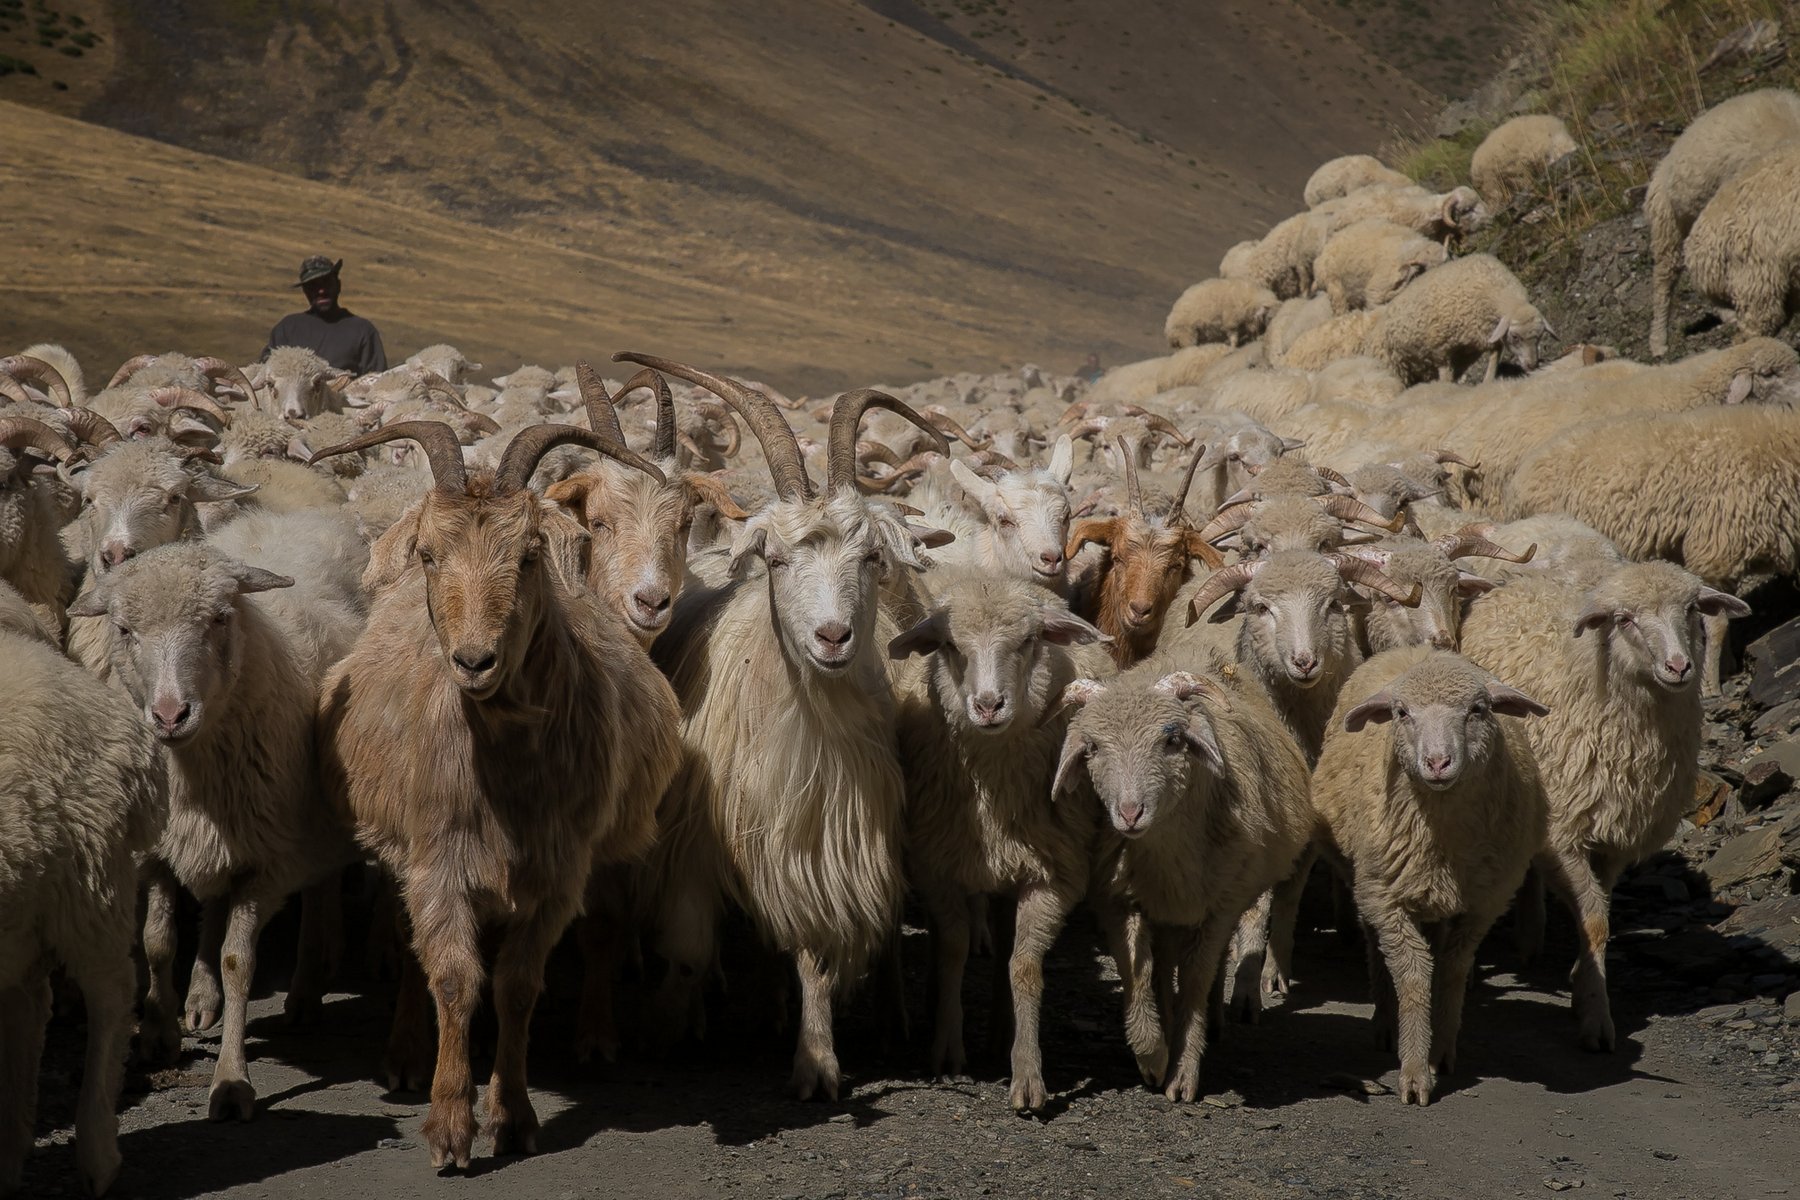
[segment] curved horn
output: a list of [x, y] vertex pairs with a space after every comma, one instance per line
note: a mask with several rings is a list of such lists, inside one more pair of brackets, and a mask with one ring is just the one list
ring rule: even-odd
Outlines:
[[222, 466], [224, 461], [222, 456], [215, 448], [202, 446], [178, 446], [176, 452], [185, 463], [201, 461], [214, 465]]
[[216, 382], [222, 376], [235, 385], [242, 393], [245, 401], [254, 400], [255, 390], [239, 367], [222, 359], [208, 356], [194, 359], [195, 364], [207, 378]]
[[472, 410], [462, 409], [461, 414], [465, 424], [483, 434], [490, 435], [500, 432], [501, 427], [492, 417]]
[[211, 397], [193, 389], [176, 386], [154, 388], [146, 394], [146, 398], [162, 407], [169, 408], [186, 408], [214, 416], [226, 429], [231, 427], [231, 415]]
[[596, 432], [607, 436], [620, 444], [625, 444], [625, 439], [613, 398], [607, 392], [604, 383], [588, 361], [579, 360], [576, 367], [577, 386], [586, 409], [589, 428]]
[[1096, 417], [1085, 419], [1067, 431], [1072, 440], [1090, 438], [1095, 434], [1104, 432], [1110, 422], [1106, 417]]
[[1201, 529], [1199, 535], [1202, 540], [1212, 543], [1241, 528], [1256, 511], [1253, 503], [1240, 503], [1221, 510]]
[[45, 423], [26, 417], [0, 418], [0, 446], [9, 450], [34, 449], [54, 458], [58, 463], [67, 462], [78, 450], [65, 435]]
[[44, 360], [29, 355], [13, 355], [0, 359], [0, 372], [17, 380], [34, 379], [46, 385], [57, 398], [56, 403], [59, 408], [70, 408], [73, 403], [72, 393], [66, 380], [56, 368]]
[[927, 408], [924, 413], [925, 418], [940, 431], [949, 436], [955, 438], [972, 451], [979, 452], [989, 449], [993, 444], [993, 438], [977, 439], [970, 434], [941, 406], [934, 405]]
[[1196, 696], [1207, 696], [1229, 710], [1231, 706], [1230, 698], [1222, 686], [1211, 678], [1186, 671], [1177, 671], [1165, 675], [1152, 685], [1152, 691], [1184, 701]]
[[878, 462], [891, 466], [897, 465], [901, 460], [899, 455], [890, 447], [883, 443], [864, 439], [857, 442], [857, 453], [863, 462]]
[[107, 384], [108, 389], [120, 386], [138, 372], [156, 361], [161, 356], [153, 354], [141, 354], [128, 359], [117, 369]]
[[19, 381], [8, 374], [0, 372], [0, 396], [14, 403], [33, 406], [36, 402]]
[[[460, 497], [467, 494], [467, 471], [455, 430], [445, 422], [433, 420], [414, 420], [397, 422], [316, 452], [308, 459], [308, 465], [314, 465], [326, 458], [397, 440], [408, 439], [417, 443], [425, 453], [437, 490]], [[556, 428], [548, 425], [533, 428]]]
[[875, 493], [889, 493], [901, 483], [910, 481], [924, 472], [940, 454], [934, 450], [924, 450], [895, 465], [890, 472], [878, 478], [857, 481], [862, 490]]
[[719, 451], [721, 458], [732, 458], [738, 454], [741, 443], [739, 428], [731, 410], [726, 406], [715, 401], [705, 400], [696, 403], [695, 408], [705, 419], [720, 424], [728, 438], [726, 445]]
[[720, 397], [744, 419], [761, 444], [778, 495], [785, 499], [812, 499], [814, 493], [795, 434], [774, 402], [767, 394], [732, 380], [663, 358], [631, 352], [613, 354], [613, 360], [634, 362], [683, 379], [702, 387]]
[[614, 442], [599, 433], [572, 425], [542, 424], [526, 428], [513, 437], [504, 450], [495, 473], [495, 490], [497, 495], [506, 495], [524, 488], [542, 456], [558, 445], [579, 443], [647, 474], [662, 486], [668, 484], [665, 475], [656, 465], [619, 443]]
[[1169, 514], [1170, 520], [1185, 521], [1185, 504], [1194, 478], [1208, 447], [1202, 443], [1197, 448], [1189, 464], [1174, 498]]
[[[938, 453], [949, 457], [949, 443], [944, 434], [905, 403], [885, 393], [870, 389], [858, 389], [842, 395], [834, 402], [828, 434], [827, 467], [827, 493], [855, 486], [855, 454], [857, 434], [864, 414], [871, 408], [880, 408], [896, 413], [931, 435]], [[895, 471], [903, 470], [920, 456], [916, 455]]]
[[1337, 519], [1375, 525], [1395, 533], [1405, 524], [1405, 514], [1398, 513], [1391, 518], [1383, 515], [1368, 505], [1352, 496], [1336, 494], [1315, 498], [1327, 513]]
[[1430, 452], [1432, 457], [1440, 464], [1451, 463], [1464, 466], [1472, 470], [1479, 468], [1479, 463], [1469, 461], [1453, 451], [1443, 448], [1439, 448]]
[[1336, 566], [1340, 575], [1345, 581], [1362, 585], [1380, 593], [1407, 607], [1415, 607], [1419, 604], [1422, 593], [1421, 585], [1414, 581], [1409, 592], [1381, 571], [1375, 564], [1353, 554], [1338, 552], [1324, 555]]
[[991, 449], [985, 449], [976, 454], [975, 458], [982, 467], [995, 468], [1004, 471], [1020, 471], [1019, 464], [1001, 452]]
[[1329, 467], [1311, 464], [1307, 464], [1311, 471], [1325, 481], [1347, 488], [1352, 486], [1344, 475]]
[[1132, 512], [1142, 515], [1142, 501], [1140, 483], [1130, 445], [1125, 437], [1121, 436], [1115, 440], [1123, 461], [1127, 492], [1127, 504]]
[[[675, 458], [677, 445], [675, 409], [671, 390], [666, 380], [653, 369], [643, 368], [626, 381], [616, 399], [622, 403], [625, 396], [639, 388], [651, 388], [656, 400], [657, 412], [654, 443], [654, 454], [659, 459]], [[626, 442], [620, 436], [618, 443], [623, 446]]]
[[1094, 402], [1090, 399], [1083, 398], [1070, 404], [1058, 418], [1056, 425], [1060, 426], [1069, 421], [1080, 418], [1086, 418]]
[[1450, 559], [1468, 556], [1488, 557], [1518, 564], [1529, 562], [1534, 556], [1538, 545], [1533, 542], [1523, 554], [1513, 553], [1487, 538], [1485, 531], [1492, 527], [1476, 526], [1467, 526], [1453, 534], [1448, 534], [1434, 540], [1432, 544]]
[[1122, 411], [1141, 419], [1147, 428], [1165, 434], [1184, 448], [1194, 444], [1194, 438], [1185, 434], [1168, 418], [1162, 414], [1149, 411], [1135, 404], [1122, 406]]
[[417, 382], [424, 390], [427, 400], [441, 399], [453, 409], [464, 412], [469, 411], [461, 395], [450, 382], [438, 373], [428, 370], [420, 370], [417, 375]]
[[1204, 612], [1225, 595], [1242, 591], [1267, 564], [1267, 559], [1236, 563], [1214, 572], [1190, 600], [1186, 624], [1192, 626]]
[[80, 441], [99, 449], [121, 440], [122, 436], [118, 430], [107, 418], [95, 411], [82, 407], [70, 407], [64, 414], [65, 423]]

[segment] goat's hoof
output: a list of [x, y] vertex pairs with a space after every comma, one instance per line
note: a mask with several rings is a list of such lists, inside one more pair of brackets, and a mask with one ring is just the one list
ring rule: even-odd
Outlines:
[[539, 1123], [528, 1100], [523, 1100], [516, 1105], [501, 1105], [497, 1108], [490, 1099], [490, 1113], [485, 1129], [493, 1142], [493, 1152], [496, 1157], [517, 1154], [529, 1155], [537, 1153], [537, 1138]]
[[183, 1025], [186, 1032], [190, 1034], [198, 1034], [215, 1026], [219, 1019], [221, 1001], [214, 1001], [210, 1007], [189, 1005], [185, 1011]]
[[216, 1122], [231, 1120], [248, 1121], [253, 1118], [255, 1109], [255, 1091], [251, 1084], [244, 1079], [218, 1081], [212, 1088], [209, 1100], [209, 1120]]
[[469, 1166], [476, 1129], [472, 1106], [466, 1098], [433, 1105], [420, 1131], [430, 1153], [432, 1166], [438, 1170], [450, 1165], [466, 1170]]
[[1164, 1094], [1169, 1101], [1179, 1103], [1194, 1101], [1198, 1093], [1198, 1063], [1190, 1067], [1186, 1065], [1179, 1067], [1169, 1082]]
[[1427, 1065], [1402, 1066], [1399, 1078], [1399, 1096], [1403, 1104], [1416, 1104], [1423, 1106], [1429, 1105], [1435, 1085], [1435, 1074]]
[[790, 1087], [797, 1099], [804, 1101], [822, 1093], [825, 1098], [835, 1102], [838, 1098], [841, 1079], [839, 1067], [834, 1055], [827, 1053], [814, 1058], [806, 1055], [797, 1057]]
[[1616, 1048], [1616, 1035], [1614, 1025], [1609, 1012], [1602, 1012], [1595, 1016], [1584, 1017], [1581, 1024], [1580, 1045], [1586, 1051], [1598, 1053], [1610, 1053]]
[[121, 1155], [115, 1140], [110, 1140], [96, 1146], [91, 1146], [79, 1138], [76, 1147], [77, 1170], [85, 1189], [90, 1196], [99, 1197], [105, 1194], [116, 1180], [121, 1164]]
[[1010, 1103], [1015, 1112], [1028, 1113], [1040, 1110], [1047, 1104], [1047, 1094], [1041, 1075], [1015, 1077], [1010, 1090]]

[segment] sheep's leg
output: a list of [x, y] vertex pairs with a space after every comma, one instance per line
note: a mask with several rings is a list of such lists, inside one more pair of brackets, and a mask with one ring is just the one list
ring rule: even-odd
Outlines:
[[232, 893], [220, 961], [224, 987], [224, 1025], [209, 1100], [209, 1120], [218, 1121], [233, 1117], [246, 1122], [254, 1116], [255, 1092], [247, 1076], [247, 1059], [245, 1045], [249, 993], [254, 978], [257, 935], [273, 904], [262, 893], [240, 888]]
[[83, 1074], [76, 1115], [76, 1158], [78, 1171], [90, 1195], [100, 1196], [114, 1183], [122, 1161], [117, 1143], [118, 1122], [116, 1112], [130, 1036], [135, 973], [129, 954], [129, 918], [115, 931], [96, 931], [98, 935], [65, 955], [69, 970], [81, 989], [87, 1014], [88, 1029]]
[[1457, 1044], [1469, 980], [1480, 943], [1500, 914], [1490, 912], [1462, 914], [1449, 920], [1436, 951], [1436, 971], [1434, 983], [1432, 1063], [1442, 1077], [1455, 1070]]
[[476, 1131], [473, 1082], [471, 1076], [468, 1045], [470, 1020], [481, 999], [483, 975], [478, 926], [467, 899], [430, 886], [434, 881], [421, 881], [421, 886], [407, 889], [413, 932], [413, 945], [436, 1005], [438, 1038], [436, 1063], [432, 1080], [430, 1109], [421, 1131], [435, 1169], [453, 1162], [460, 1169], [468, 1168]]
[[406, 960], [411, 957], [405, 934], [405, 919], [396, 883], [386, 870], [378, 870], [371, 904], [370, 925], [365, 944], [365, 968], [372, 977], [379, 979], [400, 979], [407, 968]]
[[1365, 922], [1362, 926], [1368, 972], [1370, 997], [1373, 1006], [1372, 1023], [1374, 1043], [1378, 1050], [1393, 1051], [1396, 1046], [1395, 986], [1373, 929]]
[[219, 978], [221, 948], [225, 935], [230, 906], [228, 897], [218, 897], [204, 902], [200, 940], [185, 1001], [185, 1028], [188, 1033], [199, 1033], [208, 1029], [218, 1022], [224, 998]]
[[1236, 927], [1231, 951], [1236, 957], [1230, 1000], [1231, 1012], [1242, 1022], [1254, 1024], [1259, 1022], [1262, 1008], [1262, 988], [1266, 966], [1273, 898], [1273, 890], [1261, 894], [1256, 901], [1240, 918]]
[[1537, 863], [1547, 880], [1576, 916], [1581, 947], [1572, 975], [1572, 1003], [1579, 1025], [1580, 1044], [1586, 1051], [1608, 1052], [1614, 1049], [1616, 1037], [1610, 1010], [1605, 971], [1606, 949], [1610, 934], [1610, 887], [1598, 878], [1593, 864], [1581, 850], [1553, 850]]
[[528, 1093], [526, 1064], [530, 1019], [542, 989], [545, 963], [573, 915], [573, 904], [564, 903], [539, 909], [530, 920], [509, 930], [498, 952], [493, 975], [493, 995], [498, 1031], [493, 1071], [486, 1097], [487, 1120], [484, 1132], [492, 1137], [494, 1154], [535, 1153], [539, 1124]]
[[166, 865], [154, 861], [145, 865], [144, 876], [146, 907], [142, 936], [148, 979], [139, 1038], [141, 1057], [150, 1064], [172, 1063], [179, 1058], [182, 1044], [181, 1020], [174, 1000], [173, 963], [178, 943], [175, 918], [179, 886]]
[[1269, 992], [1285, 995], [1292, 983], [1294, 942], [1300, 904], [1306, 884], [1319, 853], [1317, 845], [1311, 844], [1302, 852], [1289, 876], [1272, 889], [1269, 913], [1268, 952], [1265, 958], [1262, 974], [1262, 984]]
[[910, 1041], [910, 1019], [906, 1003], [903, 955], [903, 930], [900, 918], [897, 914], [877, 956], [871, 975], [875, 992], [873, 997], [876, 1021], [883, 1053], [888, 1053]]
[[301, 917], [296, 963], [284, 1003], [284, 1013], [291, 1024], [298, 1027], [316, 1023], [321, 1017], [325, 984], [336, 974], [342, 946], [341, 872], [333, 871], [326, 879], [305, 889], [301, 896]]
[[970, 944], [970, 918], [972, 906], [963, 892], [946, 883], [921, 879], [920, 887], [927, 909], [931, 915], [936, 984], [934, 1031], [930, 1065], [933, 1076], [950, 1077], [963, 1075], [966, 1065], [963, 1020], [962, 988]]
[[12, 1194], [21, 1184], [24, 1161], [34, 1144], [39, 1068], [51, 1004], [51, 994], [47, 975], [34, 968], [26, 979], [17, 985], [0, 989], [0, 1195]]
[[384, 1070], [389, 1091], [423, 1091], [429, 1089], [434, 1059], [432, 1001], [429, 985], [418, 959], [407, 944], [403, 917], [397, 917], [396, 944], [400, 949], [398, 966], [399, 976], [393, 1020], [384, 1056]]
[[1165, 1095], [1172, 1102], [1191, 1102], [1197, 1097], [1200, 1066], [1208, 1037], [1208, 1001], [1214, 989], [1215, 980], [1221, 978], [1221, 965], [1236, 923], [1215, 916], [1204, 922], [1199, 928], [1180, 940], [1180, 983], [1173, 1027], [1178, 1048]]
[[1363, 903], [1359, 905], [1364, 911], [1377, 911], [1381, 916], [1374, 929], [1379, 948], [1394, 983], [1400, 1065], [1399, 1093], [1402, 1103], [1428, 1104], [1436, 1082], [1430, 1059], [1432, 1047], [1433, 966], [1431, 946], [1415, 923], [1402, 912]]
[[1004, 1054], [1009, 1054], [1013, 1038], [1013, 1013], [1011, 1001], [1010, 962], [1016, 939], [1016, 904], [1006, 903], [990, 907], [990, 917], [996, 951], [990, 960], [988, 1004], [985, 1055], [989, 1060], [997, 1060]]
[[1534, 867], [1529, 870], [1515, 898], [1514, 927], [1515, 946], [1522, 965], [1528, 968], [1542, 950], [1546, 932], [1545, 884], [1543, 874]]
[[810, 950], [799, 950], [795, 956], [801, 991], [801, 1024], [790, 1086], [799, 1099], [808, 1100], [821, 1090], [832, 1102], [838, 1099], [841, 1075], [833, 1044], [832, 1009], [833, 974]]
[[1173, 1028], [1176, 999], [1176, 973], [1182, 956], [1183, 934], [1177, 929], [1152, 923], [1153, 969], [1152, 975], [1157, 1003], [1157, 1010], [1165, 1030]]
[[586, 914], [577, 924], [577, 938], [583, 960], [583, 980], [574, 1050], [578, 1062], [590, 1063], [596, 1052], [608, 1063], [616, 1063], [620, 1046], [613, 995], [621, 967], [627, 954], [629, 937], [623, 919], [615, 913], [601, 911], [590, 905]]
[[[1681, 267], [1680, 238], [1671, 251], [1659, 246], [1653, 246], [1654, 254], [1652, 285], [1653, 312], [1649, 338], [1649, 350], [1652, 358], [1660, 359], [1666, 356], [1668, 349], [1668, 320], [1678, 273]], [[1656, 223], [1653, 223], [1652, 241], [1656, 241]]]
[[989, 896], [981, 891], [969, 895], [967, 901], [967, 919], [970, 932], [970, 950], [977, 957], [991, 957], [995, 952], [995, 943], [989, 913]]
[[1128, 911], [1120, 902], [1109, 899], [1096, 899], [1094, 907], [1119, 973], [1124, 999], [1125, 1032], [1146, 1087], [1161, 1088], [1167, 1067], [1168, 1049], [1163, 1024], [1155, 1005], [1153, 979], [1154, 965], [1149, 924], [1140, 914]]
[[1706, 643], [1701, 692], [1703, 697], [1716, 697], [1722, 694], [1723, 663], [1727, 645], [1730, 616], [1723, 614], [1703, 616], [1703, 626]]
[[1044, 883], [1028, 883], [1021, 888], [1017, 902], [1014, 944], [1010, 961], [1010, 979], [1015, 1029], [1012, 1056], [1011, 1106], [1019, 1112], [1041, 1109], [1048, 1098], [1043, 1080], [1039, 1028], [1043, 983], [1043, 960], [1062, 928], [1077, 898]]

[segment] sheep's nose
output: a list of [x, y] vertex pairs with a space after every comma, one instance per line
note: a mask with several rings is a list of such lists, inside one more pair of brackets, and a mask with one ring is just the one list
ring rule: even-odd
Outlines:
[[990, 692], [971, 697], [971, 706], [978, 719], [991, 721], [998, 716], [1005, 706], [1005, 698]]
[[1309, 652], [1295, 652], [1290, 657], [1290, 661], [1295, 671], [1302, 675], [1309, 675], [1318, 667], [1318, 660], [1316, 654]]
[[1141, 803], [1135, 800], [1123, 800], [1118, 807], [1118, 815], [1127, 828], [1135, 828], [1141, 819], [1143, 812], [1143, 807]]
[[158, 732], [165, 734], [174, 733], [185, 723], [191, 713], [191, 705], [176, 698], [158, 699], [152, 706], [151, 715]]
[[135, 556], [135, 549], [119, 541], [112, 541], [105, 544], [101, 555], [103, 564], [108, 568], [115, 568]]
[[1423, 764], [1428, 775], [1434, 778], [1441, 778], [1449, 773], [1452, 763], [1451, 755], [1443, 754], [1424, 756]]
[[815, 627], [814, 637], [823, 645], [840, 650], [849, 643], [852, 633], [850, 626], [842, 622], [828, 622]]
[[648, 615], [659, 615], [669, 608], [671, 600], [669, 590], [661, 587], [642, 587], [633, 593], [633, 601], [641, 611]]
[[492, 668], [497, 660], [497, 654], [491, 648], [480, 648], [466, 647], [455, 650], [451, 656], [455, 664], [469, 674], [480, 674]]
[[1428, 641], [1433, 648], [1445, 650], [1456, 650], [1456, 640], [1452, 634], [1440, 631], [1433, 634]]

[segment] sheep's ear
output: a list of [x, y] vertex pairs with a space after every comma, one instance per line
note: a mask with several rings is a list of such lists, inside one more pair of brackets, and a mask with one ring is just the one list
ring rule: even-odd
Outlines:
[[1711, 616], [1724, 616], [1728, 618], [1741, 618], [1749, 615], [1752, 610], [1744, 601], [1727, 593], [1708, 587], [1703, 586], [1700, 590], [1697, 606], [1701, 613]]
[[923, 656], [934, 653], [950, 643], [947, 625], [947, 613], [941, 609], [935, 611], [891, 640], [886, 649], [890, 658], [899, 661], [915, 654]]
[[423, 503], [422, 499], [413, 503], [398, 520], [371, 543], [369, 562], [363, 575], [362, 583], [366, 592], [375, 593], [402, 576], [410, 565], [416, 550], [417, 534]]
[[1299, 439], [1283, 437], [1280, 440], [1280, 453], [1288, 453], [1303, 448], [1306, 444], [1305, 439]]
[[1587, 631], [1600, 628], [1613, 620], [1615, 614], [1612, 607], [1590, 602], [1577, 617], [1572, 632], [1573, 637], [1579, 638]]
[[1487, 686], [1487, 692], [1494, 712], [1512, 717], [1545, 716], [1550, 711], [1548, 707], [1510, 686], [1497, 680], [1490, 680]]
[[767, 536], [766, 528], [758, 526], [746, 528], [733, 547], [727, 566], [728, 574], [734, 579], [743, 579], [748, 569], [748, 560], [752, 557], [762, 557], [765, 551]]
[[998, 489], [994, 484], [981, 478], [961, 459], [951, 459], [950, 471], [957, 484], [976, 501], [984, 505], [997, 496]]
[[236, 483], [205, 471], [195, 473], [189, 492], [191, 500], [212, 502], [238, 499], [255, 493], [260, 485]]
[[252, 566], [243, 566], [234, 573], [240, 596], [272, 590], [294, 587], [295, 579], [261, 568]]
[[1358, 704], [1346, 714], [1344, 728], [1346, 732], [1355, 733], [1361, 731], [1367, 723], [1372, 721], [1379, 724], [1389, 721], [1393, 715], [1393, 700], [1388, 691], [1384, 690]]
[[1216, 774], [1222, 774], [1224, 770], [1223, 755], [1211, 724], [1201, 713], [1190, 711], [1185, 727], [1184, 737], [1190, 751], [1203, 761]]
[[1747, 370], [1741, 370], [1734, 375], [1724, 402], [1727, 406], [1741, 404], [1751, 396], [1754, 381], [1752, 373]]
[[1487, 344], [1490, 348], [1499, 346], [1505, 339], [1511, 327], [1510, 316], [1502, 315], [1487, 338]]
[[1472, 598], [1489, 592], [1497, 586], [1495, 582], [1479, 575], [1465, 572], [1459, 572], [1456, 588], [1457, 595], [1462, 598]]
[[1048, 472], [1066, 488], [1072, 478], [1073, 464], [1073, 442], [1069, 435], [1065, 434], [1058, 437], [1053, 449]]
[[66, 614], [71, 617], [100, 617], [108, 611], [111, 595], [104, 589], [96, 587], [76, 598], [66, 609]]
[[304, 464], [310, 463], [313, 452], [303, 436], [297, 435], [289, 439], [285, 447], [285, 453], [288, 458]]
[[1064, 609], [1050, 608], [1043, 613], [1043, 639], [1061, 646], [1091, 644], [1097, 642], [1110, 642], [1112, 638], [1085, 620]]
[[1066, 739], [1053, 781], [1050, 795], [1052, 800], [1056, 800], [1070, 783], [1072, 774], [1078, 763], [1084, 761], [1093, 748], [1092, 742], [1084, 736], [1072, 736]]

